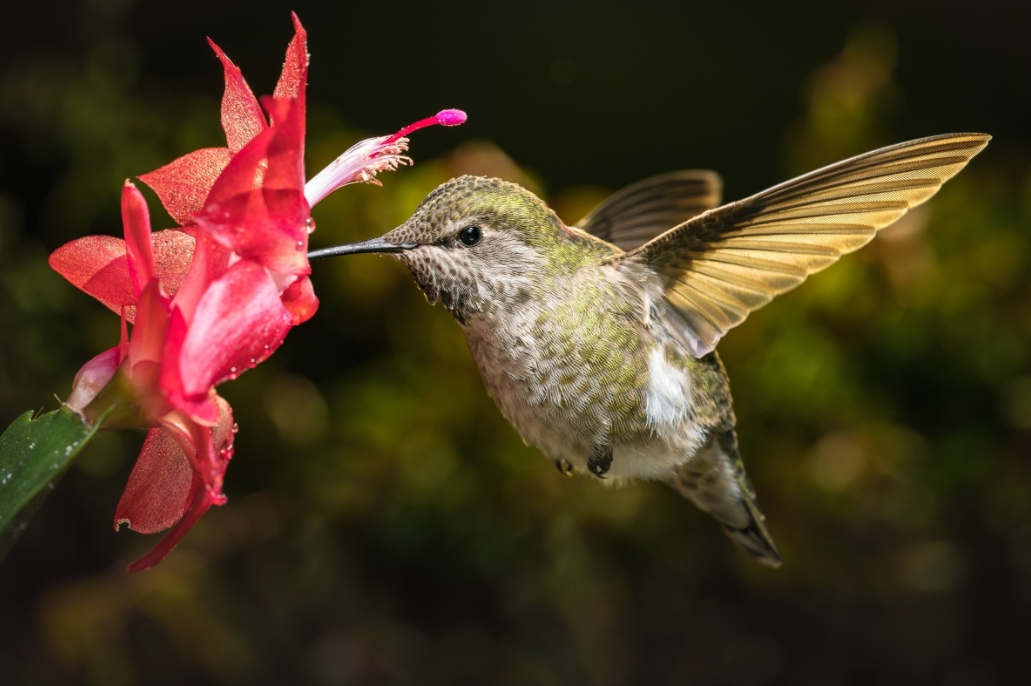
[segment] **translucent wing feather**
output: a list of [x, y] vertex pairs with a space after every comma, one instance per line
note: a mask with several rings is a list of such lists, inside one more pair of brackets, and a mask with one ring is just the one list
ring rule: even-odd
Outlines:
[[660, 275], [669, 302], [688, 325], [692, 353], [700, 357], [712, 351], [725, 333], [778, 294], [797, 286], [808, 276], [869, 242], [878, 230], [896, 221], [909, 209], [924, 202], [986, 146], [991, 137], [982, 133], [940, 135], [890, 146], [834, 164], [779, 185], [751, 197], [701, 214], [617, 259], [618, 263], [644, 265]]
[[722, 184], [719, 175], [711, 171], [693, 170], [668, 173], [649, 178], [626, 187], [603, 201], [575, 226], [586, 232], [610, 242], [627, 251], [637, 248], [662, 233], [698, 215], [719, 205]]

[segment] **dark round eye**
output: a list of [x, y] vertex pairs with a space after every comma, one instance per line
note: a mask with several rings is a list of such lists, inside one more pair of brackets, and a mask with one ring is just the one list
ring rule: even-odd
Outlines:
[[465, 228], [460, 231], [458, 237], [462, 244], [472, 247], [481, 241], [481, 229], [477, 226], [473, 225]]

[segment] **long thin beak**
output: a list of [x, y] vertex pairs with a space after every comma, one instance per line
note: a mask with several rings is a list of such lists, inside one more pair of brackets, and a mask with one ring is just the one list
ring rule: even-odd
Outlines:
[[399, 252], [416, 248], [418, 244], [413, 243], [403, 244], [395, 244], [386, 241], [381, 237], [353, 243], [326, 248], [309, 252], [308, 256], [309, 260], [332, 256], [365, 253], [378, 253]]

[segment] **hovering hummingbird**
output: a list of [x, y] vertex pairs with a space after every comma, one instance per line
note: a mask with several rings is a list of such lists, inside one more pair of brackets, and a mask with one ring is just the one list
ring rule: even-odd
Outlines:
[[665, 481], [717, 520], [736, 543], [759, 562], [778, 567], [782, 559], [767, 530], [739, 453], [728, 377], [715, 349], [721, 338], [753, 311], [869, 241], [908, 210], [927, 200], [989, 143], [988, 134], [943, 134], [882, 148], [817, 170], [740, 201], [720, 206], [721, 180], [711, 171], [676, 172], [647, 179], [609, 197], [574, 227], [566, 226], [542, 200], [520, 186], [492, 178], [461, 176], [434, 189], [405, 223], [379, 238], [312, 252], [309, 257], [361, 253], [389, 253], [405, 264], [431, 304], [439, 300], [459, 322], [489, 393], [526, 442], [540, 449], [565, 475], [586, 474], [616, 482], [634, 478]]

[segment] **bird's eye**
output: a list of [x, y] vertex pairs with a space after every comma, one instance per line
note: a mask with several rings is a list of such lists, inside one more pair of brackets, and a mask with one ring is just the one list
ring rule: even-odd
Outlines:
[[478, 226], [472, 225], [461, 230], [458, 235], [459, 240], [466, 246], [473, 246], [480, 242], [482, 236], [481, 234], [481, 230]]

